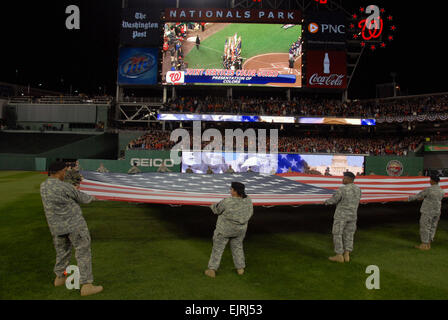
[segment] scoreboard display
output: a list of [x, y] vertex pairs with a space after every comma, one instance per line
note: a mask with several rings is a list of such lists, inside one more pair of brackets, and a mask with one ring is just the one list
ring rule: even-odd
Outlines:
[[[347, 18], [344, 13], [320, 11], [303, 12], [295, 10], [213, 9], [193, 9], [169, 8], [161, 15], [159, 10], [124, 9], [122, 17], [121, 26], [121, 43], [123, 47], [158, 48], [159, 55], [151, 54], [157, 61], [158, 76], [157, 84], [173, 85], [262, 86], [284, 88], [345, 89], [347, 85], [347, 66], [346, 43], [348, 33]], [[140, 77], [120, 70], [121, 84], [154, 84], [153, 80], [138, 81], [131, 77]], [[327, 5], [327, 0], [315, 0], [318, 5]]]

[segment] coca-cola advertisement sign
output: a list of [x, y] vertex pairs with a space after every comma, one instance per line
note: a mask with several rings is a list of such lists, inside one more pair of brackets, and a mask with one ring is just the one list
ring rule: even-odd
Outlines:
[[314, 51], [310, 50], [307, 54], [307, 87], [312, 88], [330, 88], [345, 89], [347, 85], [347, 60], [345, 51]]

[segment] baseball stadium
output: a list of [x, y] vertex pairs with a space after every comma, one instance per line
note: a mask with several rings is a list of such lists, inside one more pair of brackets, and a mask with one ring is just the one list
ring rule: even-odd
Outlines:
[[[448, 92], [444, 81], [428, 81], [444, 56], [427, 43], [430, 59], [420, 58], [425, 67], [410, 68], [408, 45], [418, 32], [405, 27], [414, 19], [386, 0], [372, 2], [340, 0], [316, 1], [217, 0], [209, 1], [177, 0], [63, 1], [57, 5], [34, 3], [24, 15], [28, 33], [22, 37], [14, 30], [2, 28], [2, 39], [9, 45], [1, 62], [0, 89], [0, 300], [133, 300], [182, 302], [204, 306], [223, 301], [253, 301], [267, 318], [269, 301], [348, 300], [448, 300], [448, 221]], [[169, 310], [175, 318], [196, 318], [183, 307]], [[38, 24], [34, 12], [57, 18]], [[11, 4], [10, 13], [22, 12], [19, 2]], [[218, 316], [232, 316], [223, 309]]]

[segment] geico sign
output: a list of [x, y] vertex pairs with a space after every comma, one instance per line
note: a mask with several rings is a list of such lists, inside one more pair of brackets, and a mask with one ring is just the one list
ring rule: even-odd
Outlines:
[[308, 28], [309, 32], [314, 34], [320, 31], [321, 33], [338, 34], [345, 34], [345, 25], [340, 25], [324, 24], [320, 24], [320, 28], [317, 23], [310, 23]]
[[131, 158], [130, 163], [131, 167], [134, 163], [136, 163], [138, 167], [159, 167], [163, 164], [167, 167], [174, 167], [174, 164], [173, 160], [169, 159], [149, 159]]

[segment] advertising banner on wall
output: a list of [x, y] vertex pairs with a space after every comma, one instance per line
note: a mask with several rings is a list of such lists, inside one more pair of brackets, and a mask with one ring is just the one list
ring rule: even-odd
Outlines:
[[[180, 164], [175, 165], [170, 156], [170, 151], [166, 151], [142, 150], [126, 150], [126, 163], [129, 169], [135, 162], [138, 168], [143, 172], [156, 172], [159, 167], [163, 164], [170, 170], [173, 172], [180, 172]], [[179, 158], [181, 153], [179, 152]]]
[[332, 125], [342, 125], [371, 126], [375, 126], [376, 124], [376, 120], [374, 119], [362, 119], [340, 118], [336, 118], [332, 117], [320, 118], [312, 117], [314, 118], [308, 118], [302, 117], [304, 118], [299, 118], [298, 123], [305, 124], [320, 124], [325, 125], [323, 124]]
[[345, 51], [339, 51], [309, 50], [307, 53], [307, 69], [306, 74], [307, 82], [306, 86], [309, 88], [324, 88], [345, 89], [347, 86], [347, 59]]
[[318, 44], [326, 44], [330, 43], [337, 44], [345, 44], [346, 38], [346, 18], [344, 12], [324, 12], [321, 11], [317, 12], [306, 12], [305, 15], [304, 34], [306, 34], [306, 38], [309, 45]]
[[162, 41], [161, 37], [162, 25], [160, 22], [160, 10], [136, 9], [123, 9], [120, 30], [120, 43], [129, 46], [160, 46]]
[[369, 175], [373, 174], [376, 175], [394, 176], [398, 177], [403, 176], [418, 176], [422, 174], [423, 168], [423, 157], [405, 157], [383, 156], [371, 156], [366, 158], [366, 174]]
[[425, 151], [428, 152], [448, 152], [448, 145], [425, 145], [424, 148]]
[[158, 48], [121, 48], [120, 51], [118, 69], [118, 83], [121, 85], [153, 85], [157, 84], [158, 68]]
[[222, 115], [200, 114], [177, 114], [161, 113], [157, 115], [157, 119], [163, 121], [199, 121], [222, 122], [256, 122], [279, 123], [295, 123], [295, 117], [267, 116], [257, 116], [235, 115]]

